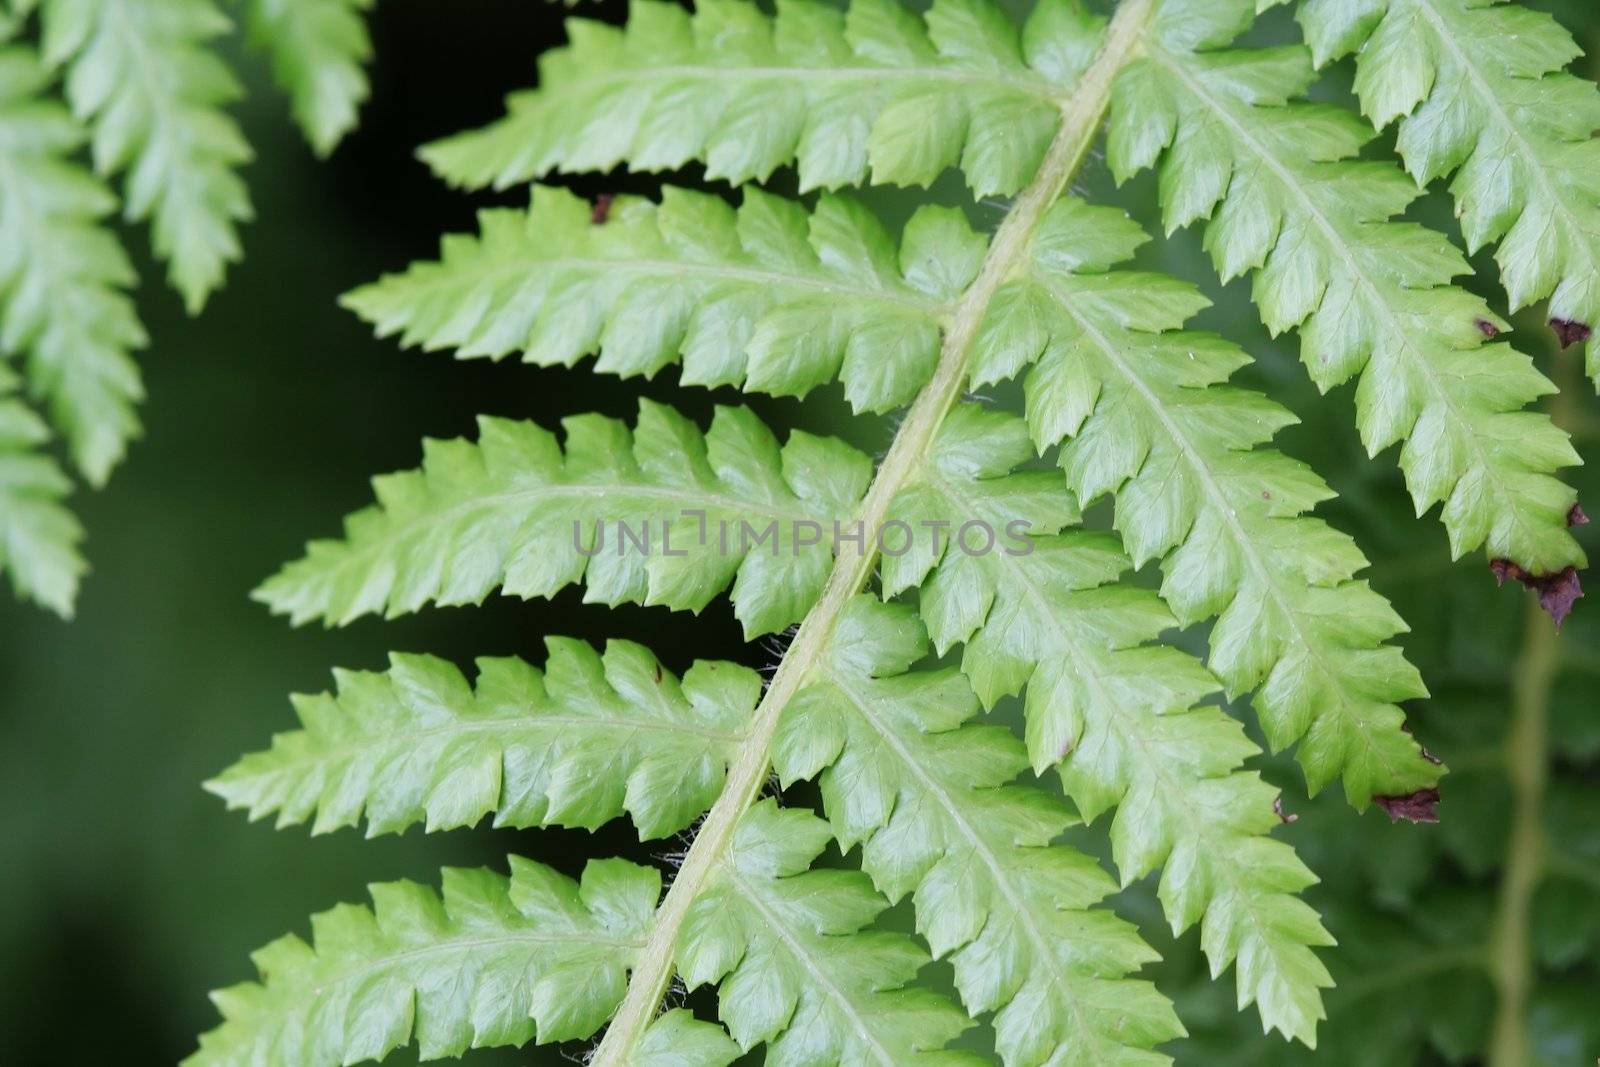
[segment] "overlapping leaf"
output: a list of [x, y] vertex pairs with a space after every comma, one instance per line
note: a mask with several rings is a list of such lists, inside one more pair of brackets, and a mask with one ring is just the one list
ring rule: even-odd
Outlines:
[[1333, 493], [1310, 468], [1262, 445], [1295, 417], [1261, 394], [1225, 384], [1249, 357], [1223, 338], [1180, 329], [1206, 302], [1192, 286], [1161, 274], [1110, 270], [1148, 239], [1142, 229], [1120, 212], [1070, 199], [1058, 203], [1035, 236], [1026, 269], [999, 292], [986, 322], [973, 375], [978, 386], [1009, 377], [1025, 368], [1029, 433], [1041, 453], [1067, 439], [1059, 459], [1080, 502], [1114, 494], [1116, 526], [1135, 565], [1163, 559], [1162, 598], [1184, 626], [1215, 616], [1209, 663], [1233, 696], [1257, 690], [1256, 709], [1273, 748], [1295, 744], [1313, 792], [1341, 776], [1351, 802], [1363, 807], [1373, 795], [1404, 796], [1433, 786], [1441, 773], [1406, 730], [1398, 701], [1426, 695], [1419, 675], [1389, 639], [1406, 628], [1387, 602], [1354, 577], [1367, 563], [1352, 539], [1305, 513]]
[[966, 681], [955, 669], [906, 673], [929, 649], [921, 624], [908, 608], [862, 597], [852, 602], [837, 626], [826, 663], [787, 708], [774, 745], [774, 766], [785, 783], [818, 774], [832, 831], [846, 850], [861, 845], [861, 865], [891, 902], [912, 893], [919, 930], [937, 957], [949, 957], [963, 1001], [971, 1014], [994, 1012], [998, 1051], [1008, 1065], [1166, 1063], [1152, 1047], [1183, 1033], [1170, 1004], [1147, 983], [1126, 977], [1155, 956], [1132, 927], [1107, 910], [1092, 908], [1117, 888], [1093, 859], [1055, 841], [1075, 820], [1065, 804], [1043, 789], [1013, 780], [1028, 768], [1023, 744], [1005, 727], [972, 724], [980, 704]]
[[1563, 27], [1547, 14], [1496, 0], [1303, 0], [1298, 13], [1317, 66], [1359, 49], [1356, 89], [1365, 113], [1380, 129], [1400, 119], [1396, 147], [1419, 184], [1455, 172], [1451, 187], [1469, 251], [1494, 243], [1502, 279], [1513, 309], [1549, 298], [1549, 316], [1563, 346], [1588, 340], [1588, 373], [1600, 385], [1600, 343], [1590, 340], [1600, 324], [1600, 140], [1600, 93], [1593, 84], [1563, 71], [1582, 51]]
[[556, 171], [607, 170], [625, 161], [635, 171], [670, 170], [701, 160], [709, 177], [736, 183], [765, 179], [779, 166], [795, 161], [803, 190], [877, 183], [925, 186], [949, 166], [960, 166], [974, 194], [1015, 193], [1032, 177], [1059, 123], [1059, 108], [1099, 46], [1104, 23], [1075, 0], [1041, 0], [1021, 30], [990, 0], [937, 0], [921, 20], [892, 0], [855, 0], [845, 13], [813, 0], [781, 0], [773, 16], [745, 0], [700, 0], [692, 16], [673, 3], [634, 0], [625, 30], [581, 18], [568, 21], [569, 44], [542, 56], [538, 89], [512, 95], [504, 120], [428, 147], [423, 156], [440, 174], [460, 185], [501, 187]]
[[336, 672], [339, 693], [294, 699], [304, 729], [276, 737], [270, 750], [248, 755], [207, 787], [254, 818], [278, 811], [280, 827], [315, 817], [314, 833], [356, 825], [365, 813], [370, 833], [398, 832], [425, 820], [428, 831], [471, 825], [492, 811], [496, 826], [564, 825], [593, 829], [627, 811], [645, 839], [678, 832], [714, 803], [762, 688], [758, 674], [729, 663], [697, 663], [679, 683], [646, 649], [629, 641], [610, 642], [603, 657], [582, 642], [551, 637], [545, 672], [512, 658], [480, 660], [475, 691], [452, 664], [432, 657], [395, 655], [387, 673]]
[[223, 109], [240, 95], [240, 87], [227, 65], [208, 45], [231, 25], [209, 0], [42, 0], [46, 59], [67, 69], [66, 93], [75, 113], [92, 126], [94, 166], [103, 175], [124, 173], [125, 216], [134, 221], [149, 220], [156, 255], [169, 263], [168, 277], [193, 313], [222, 282], [227, 266], [241, 256], [238, 225], [252, 215], [248, 193], [238, 171], [251, 153], [236, 123]]
[[[225, 1019], [184, 1063], [189, 1067], [291, 1063], [304, 1067], [332, 1067], [380, 1058], [413, 1042], [423, 1060], [460, 1055], [468, 1049], [588, 1037], [606, 1021], [626, 987], [628, 968], [641, 945], [661, 889], [657, 871], [618, 860], [590, 861], [580, 883], [537, 863], [511, 856], [509, 879], [486, 870], [445, 869], [442, 895], [410, 881], [376, 884], [370, 889], [375, 907], [342, 905], [313, 917], [314, 945], [289, 934], [254, 954], [264, 980], [219, 990], [213, 997]], [[657, 1025], [685, 1026], [682, 1018]]]
[[364, 65], [371, 59], [372, 47], [364, 18], [374, 0], [249, 0], [248, 23], [253, 39], [270, 53], [277, 82], [289, 93], [294, 117], [318, 155], [327, 155], [356, 124], [358, 110], [370, 92]]
[[457, 350], [461, 357], [520, 355], [540, 365], [569, 364], [597, 350], [599, 372], [649, 376], [681, 358], [684, 383], [711, 386], [736, 383], [751, 391], [798, 395], [840, 376], [856, 410], [881, 411], [905, 403], [926, 382], [939, 355], [939, 316], [975, 275], [985, 244], [954, 210], [927, 206], [911, 218], [899, 251], [876, 218], [851, 199], [825, 196], [810, 216], [796, 204], [747, 187], [737, 213], [719, 198], [673, 187], [664, 189], [660, 205], [628, 196], [607, 204], [603, 218], [569, 192], [539, 185], [528, 212], [498, 209], [482, 212], [478, 237], [446, 237], [439, 262], [420, 264], [349, 294], [345, 303], [385, 335], [398, 334], [404, 343]]
[[18, 383], [12, 371], [0, 363], [0, 572], [6, 573], [16, 594], [66, 617], [71, 616], [79, 581], [87, 567], [78, 549], [83, 535], [79, 521], [62, 505], [72, 486], [56, 462], [40, 450], [49, 435], [43, 421], [14, 394]]
[[[1197, 1040], [1178, 1052], [1204, 1062], [1230, 1055], [1265, 1064], [1360, 1063], [1404, 1067], [1433, 1058], [1465, 1062], [1493, 1058], [1539, 1064], [1576, 1064], [1600, 1038], [1590, 1006], [1600, 985], [1600, 918], [1592, 904], [1600, 879], [1600, 732], [1591, 713], [1594, 665], [1587, 651], [1599, 635], [1593, 615], [1577, 614], [1557, 640], [1546, 622], [1504, 610], [1505, 596], [1466, 575], [1409, 574], [1396, 596], [1415, 626], [1414, 651], [1436, 689], [1420, 724], [1455, 768], [1439, 804], [1440, 825], [1424, 835], [1372, 819], [1351, 827], [1325, 802], [1291, 806], [1298, 819], [1285, 833], [1327, 882], [1313, 892], [1341, 946], [1328, 961], [1339, 985], [1328, 996], [1329, 1021], [1315, 1057], [1269, 1042], [1233, 1023], [1225, 1004], [1186, 1015]], [[1538, 852], [1521, 850], [1518, 808], [1532, 803]], [[1507, 861], [1527, 864], [1517, 878], [1530, 881], [1512, 889]], [[1549, 660], [1523, 642], [1548, 642]], [[1204, 975], [1194, 974], [1192, 989], [1203, 998]], [[1507, 913], [1524, 893], [1526, 913]], [[1529, 654], [1547, 665], [1528, 672]], [[1515, 752], [1534, 761], [1514, 769]]]
[[1225, 279], [1255, 270], [1253, 295], [1263, 321], [1273, 332], [1299, 328], [1304, 363], [1324, 391], [1357, 375], [1357, 426], [1370, 453], [1404, 441], [1399, 460], [1419, 512], [1438, 504], [1457, 557], [1484, 545], [1492, 558], [1508, 560], [1536, 577], [1558, 574], [1585, 561], [1566, 526], [1574, 494], [1551, 473], [1579, 461], [1566, 436], [1545, 417], [1522, 409], [1554, 388], [1523, 354], [1492, 337], [1505, 327], [1484, 302], [1449, 282], [1468, 268], [1462, 255], [1440, 234], [1394, 219], [1418, 194], [1413, 184], [1391, 164], [1353, 160], [1372, 133], [1355, 115], [1330, 105], [1295, 102], [1313, 78], [1309, 55], [1301, 48], [1214, 51], [1249, 23], [1254, 7], [1245, 0], [1177, 0], [1164, 6], [1146, 56], [1121, 74], [1109, 133], [1108, 158], [1120, 178], [1161, 159], [1161, 199], [1169, 231], [1209, 217], [1205, 245]]
[[[1235, 722], [1214, 706], [1195, 704], [1216, 686], [1199, 662], [1176, 648], [1148, 643], [1176, 621], [1155, 594], [1117, 581], [1129, 563], [1112, 538], [1082, 531], [1058, 533], [1066, 518], [1058, 505], [1038, 506], [1040, 487], [1034, 472], [1012, 472], [1033, 454], [1024, 424], [1012, 416], [965, 406], [952, 414], [921, 471], [896, 502], [895, 517], [916, 529], [942, 520], [952, 532], [937, 548], [884, 559], [885, 585], [890, 591], [921, 585], [920, 613], [939, 651], [963, 643], [962, 666], [986, 706], [1026, 685], [1027, 753], [1035, 771], [1058, 765], [1067, 794], [1088, 820], [1117, 807], [1110, 829], [1114, 857], [1125, 884], [1161, 867], [1160, 898], [1175, 932], [1198, 923], [1214, 977], [1235, 963], [1240, 1007], [1256, 1002], [1265, 1025], [1311, 1043], [1323, 1013], [1319, 990], [1332, 982], [1311, 947], [1332, 943], [1313, 911], [1294, 895], [1316, 881], [1290, 848], [1266, 835], [1278, 825], [1274, 789], [1239, 766], [1258, 751]], [[1027, 521], [1027, 543], [981, 551], [982, 542], [963, 541], [962, 523]]]
[[483, 417], [478, 442], [427, 440], [421, 469], [375, 478], [377, 504], [348, 517], [344, 540], [311, 542], [305, 556], [262, 585], [256, 597], [298, 622], [318, 617], [339, 624], [372, 612], [405, 613], [428, 603], [476, 603], [497, 587], [517, 597], [548, 596], [582, 579], [589, 602], [646, 602], [697, 611], [731, 583], [735, 611], [750, 635], [778, 631], [805, 616], [831, 568], [834, 525], [848, 519], [871, 477], [870, 460], [837, 440], [796, 432], [781, 449], [769, 430], [744, 408], [719, 408], [707, 434], [667, 407], [643, 401], [633, 433], [618, 421], [590, 414], [564, 419], [565, 447], [550, 433], [530, 423]]
[[959, 1008], [932, 990], [908, 987], [928, 958], [911, 937], [865, 928], [888, 905], [860, 871], [809, 868], [832, 837], [828, 825], [807, 811], [782, 809], [765, 799], [745, 813], [722, 865], [691, 907], [678, 956], [678, 971], [689, 988], [718, 984], [718, 1013], [742, 1049], [766, 1044], [766, 1062], [777, 1065], [837, 1063], [908, 1067], [982, 1064], [982, 1058], [945, 1047], [971, 1024]]
[[54, 79], [25, 45], [7, 45], [0, 52], [0, 349], [25, 357], [29, 392], [46, 406], [51, 419], [64, 435], [75, 465], [92, 484], [103, 485], [140, 428], [133, 408], [142, 397], [141, 379], [130, 354], [147, 340], [126, 291], [136, 277], [117, 239], [100, 221], [116, 207], [112, 195], [72, 158], [86, 136], [68, 111], [46, 95]]

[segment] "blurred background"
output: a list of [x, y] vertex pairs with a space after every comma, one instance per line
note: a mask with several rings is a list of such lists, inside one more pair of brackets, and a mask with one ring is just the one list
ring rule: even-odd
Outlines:
[[[541, 657], [546, 633], [643, 639], [675, 670], [713, 656], [769, 666], [776, 649], [744, 644], [724, 602], [687, 627], [661, 610], [585, 607], [573, 590], [551, 603], [495, 599], [478, 609], [435, 609], [391, 623], [368, 619], [341, 631], [294, 630], [247, 599], [250, 588], [369, 498], [368, 475], [416, 464], [420, 437], [468, 435], [479, 412], [553, 420], [584, 409], [626, 416], [643, 393], [705, 417], [717, 395], [676, 389], [672, 369], [652, 384], [398, 351], [335, 306], [339, 293], [435, 251], [440, 233], [471, 228], [476, 208], [520, 197], [465, 197], [434, 182], [411, 154], [420, 142], [493, 119], [505, 92], [532, 82], [534, 55], [562, 41], [559, 7], [525, 0], [381, 0], [374, 14], [374, 91], [359, 131], [323, 164], [299, 140], [257, 54], [235, 53], [251, 93], [237, 111], [259, 157], [248, 172], [258, 217], [246, 232], [246, 259], [199, 319], [189, 319], [146, 261], [139, 310], [155, 341], [144, 357], [146, 434], [107, 491], [76, 496], [93, 566], [72, 625], [0, 598], [0, 895], [0, 1060], [173, 1064], [216, 1019], [204, 992], [252, 976], [247, 953], [335, 902], [364, 900], [366, 882], [411, 877], [435, 885], [439, 865], [495, 863], [516, 850], [575, 873], [594, 850], [656, 857], [673, 844], [641, 848], [621, 826], [593, 845], [579, 834], [477, 831], [364, 840], [352, 830], [320, 838], [249, 823], [200, 789], [200, 782], [294, 723], [286, 694], [327, 688], [331, 667], [380, 668], [389, 650], [434, 652], [465, 664], [478, 654]], [[1205, 286], [1218, 302], [1204, 322], [1246, 344], [1260, 363], [1247, 372], [1304, 418], [1280, 443], [1322, 471], [1342, 494], [1325, 515], [1356, 535], [1375, 564], [1369, 577], [1414, 626], [1403, 643], [1435, 694], [1411, 712], [1426, 745], [1453, 766], [1437, 826], [1390, 826], [1378, 811], [1357, 816], [1335, 794], [1309, 803], [1294, 769], [1268, 765], [1298, 821], [1284, 831], [1329, 883], [1315, 897], [1343, 945], [1328, 956], [1341, 981], [1321, 1054], [1260, 1040], [1253, 1014], [1235, 1020], [1230, 986], [1201, 983], [1194, 937], [1166, 938], [1141, 885], [1121, 901], [1169, 957], [1150, 973], [1178, 1002], [1195, 1036], [1176, 1050], [1184, 1063], [1328, 1062], [1401, 1064], [1474, 1061], [1494, 1012], [1495, 905], [1511, 803], [1506, 754], [1535, 743], [1548, 777], [1540, 813], [1559, 859], [1540, 888], [1529, 950], [1536, 959], [1532, 1009], [1540, 1064], [1593, 1064], [1600, 1044], [1600, 602], [1582, 603], [1559, 640], [1519, 589], [1497, 589], [1481, 558], [1451, 567], [1438, 523], [1414, 519], [1389, 455], [1367, 462], [1351, 427], [1349, 389], [1318, 399], [1295, 360], [1294, 341], [1270, 342], [1256, 324], [1243, 284], [1219, 290], [1191, 232], [1149, 259]], [[1534, 315], [1520, 317], [1516, 340], [1570, 390], [1560, 413], [1592, 467], [1600, 458], [1600, 405]], [[836, 386], [811, 403], [753, 401], [773, 423], [841, 434], [877, 452], [893, 434], [889, 421], [846, 420]], [[1600, 50], [1600, 11], [1591, 0], [1544, 0], [1590, 51]], [[1146, 179], [1116, 195], [1143, 220], [1154, 220], [1154, 185]], [[1436, 193], [1417, 205], [1416, 216], [1453, 232], [1448, 202]], [[905, 193], [874, 192], [875, 205], [894, 218], [917, 201]], [[600, 178], [573, 183], [586, 195], [651, 185]], [[1291, 40], [1295, 28], [1278, 12], [1256, 40]], [[1091, 196], [1109, 195], [1110, 180], [1093, 164], [1080, 183]], [[1600, 505], [1600, 481], [1576, 474], [1583, 500]], [[585, 13], [620, 20], [622, 4], [585, 4]], [[1509, 746], [1513, 724], [1543, 724], [1537, 735]], [[1342, 95], [1350, 72], [1339, 67], [1320, 91]], [[933, 195], [961, 203], [960, 183], [947, 179]], [[973, 218], [991, 225], [1000, 206], [977, 204]], [[549, 1063], [572, 1048], [515, 1058]], [[1594, 525], [1581, 532], [1592, 555], [1600, 551]]]

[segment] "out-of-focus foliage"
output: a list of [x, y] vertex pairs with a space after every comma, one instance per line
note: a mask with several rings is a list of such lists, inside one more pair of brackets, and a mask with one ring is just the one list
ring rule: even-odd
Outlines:
[[[252, 150], [229, 110], [243, 91], [221, 47], [233, 24], [211, 0], [12, 0], [0, 21], [0, 183], [0, 355], [21, 360], [29, 396], [45, 410], [73, 463], [89, 485], [102, 487], [142, 429], [134, 409], [145, 393], [132, 353], [149, 341], [127, 292], [138, 278], [109, 219], [119, 202], [106, 183], [120, 176], [124, 221], [150, 223], [152, 247], [191, 315], [199, 312], [243, 253], [238, 227], [253, 214], [242, 171]], [[307, 137], [323, 155], [352, 127], [367, 88], [362, 63], [371, 56], [359, 0], [251, 0], [254, 38], [272, 51]], [[19, 595], [70, 617], [83, 567], [21, 573], [33, 560], [46, 567], [50, 559], [20, 551], [0, 555]], [[51, 556], [58, 559], [71, 550], [59, 523]]]

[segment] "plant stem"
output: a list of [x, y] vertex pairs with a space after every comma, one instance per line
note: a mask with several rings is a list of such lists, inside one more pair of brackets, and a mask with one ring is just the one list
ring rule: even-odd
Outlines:
[[[1550, 694], [1559, 666], [1558, 636], [1555, 626], [1532, 595], [1525, 609], [1524, 639], [1512, 679], [1512, 720], [1505, 745], [1505, 764], [1512, 792], [1512, 822], [1491, 941], [1491, 970], [1499, 998], [1489, 1046], [1488, 1067], [1524, 1067], [1531, 1059], [1531, 1044], [1526, 1019], [1528, 1000], [1535, 978], [1529, 930], [1533, 897], [1546, 867], [1546, 843], [1542, 821], [1549, 762], [1548, 720]], [[1562, 428], [1573, 420], [1575, 390], [1581, 388], [1573, 359], [1558, 357], [1558, 390], [1551, 403], [1551, 419]]]
[[782, 711], [824, 655], [835, 624], [849, 601], [867, 585], [876, 563], [873, 533], [881, 528], [895, 497], [923, 462], [935, 436], [963, 389], [972, 346], [993, 297], [1021, 260], [1038, 225], [1080, 167], [1096, 137], [1109, 103], [1114, 76], [1142, 49], [1155, 0], [1124, 0], [1111, 23], [1103, 47], [1063, 107], [1061, 125], [1034, 179], [1018, 197], [998, 229], [977, 277], [954, 308], [934, 375], [912, 404], [856, 516], [869, 537], [860, 552], [840, 552], [820, 599], [803, 622], [761, 700], [749, 738], [730, 768], [725, 789], [703, 822], [677, 876], [657, 912], [651, 935], [633, 970], [628, 990], [591, 1063], [595, 1067], [626, 1067], [635, 1046], [657, 1014], [673, 972], [679, 938], [689, 909], [725, 856], [740, 818], [758, 797], [768, 777], [771, 743]]

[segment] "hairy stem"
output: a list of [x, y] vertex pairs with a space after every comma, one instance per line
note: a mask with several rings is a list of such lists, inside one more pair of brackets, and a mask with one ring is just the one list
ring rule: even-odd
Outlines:
[[1071, 97], [1063, 104], [1061, 125], [1033, 181], [1021, 193], [999, 227], [979, 273], [953, 310], [934, 375], [912, 404], [855, 518], [869, 534], [860, 552], [841, 551], [823, 593], [795, 636], [757, 709], [751, 733], [729, 771], [724, 791], [705, 819], [655, 919], [650, 938], [633, 971], [627, 993], [591, 1062], [596, 1067], [625, 1067], [635, 1046], [657, 1013], [671, 977], [683, 924], [689, 909], [725, 855], [740, 817], [759, 796], [768, 776], [771, 744], [782, 711], [824, 656], [830, 635], [846, 604], [869, 582], [876, 560], [873, 532], [881, 528], [893, 499], [921, 465], [940, 426], [963, 390], [971, 348], [994, 294], [1021, 261], [1039, 223], [1081, 165], [1103, 121], [1115, 75], [1140, 51], [1155, 0], [1125, 0], [1113, 18], [1103, 47]]
[[[1546, 843], [1542, 821], [1549, 762], [1548, 720], [1550, 694], [1559, 666], [1558, 632], [1535, 598], [1530, 598], [1525, 610], [1524, 637], [1512, 682], [1512, 720], [1505, 745], [1505, 764], [1512, 792], [1512, 821], [1491, 941], [1491, 970], [1499, 998], [1489, 1048], [1488, 1067], [1521, 1067], [1532, 1058], [1527, 1025], [1527, 1007], [1535, 976], [1529, 929], [1533, 897], [1546, 868]], [[1551, 399], [1551, 416], [1556, 425], [1564, 427], [1572, 416], [1574, 390], [1578, 388], [1575, 359], [1559, 358], [1556, 377], [1560, 391]]]

